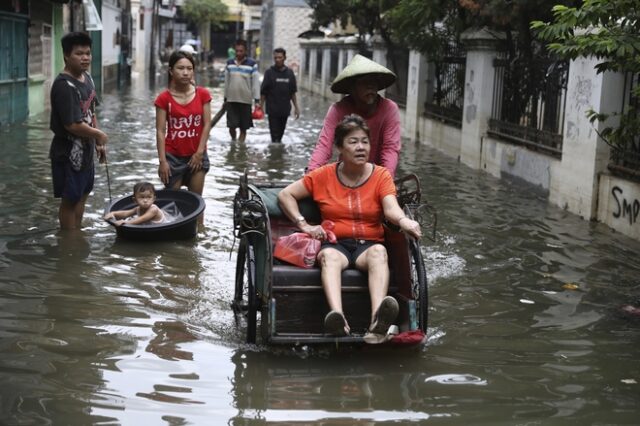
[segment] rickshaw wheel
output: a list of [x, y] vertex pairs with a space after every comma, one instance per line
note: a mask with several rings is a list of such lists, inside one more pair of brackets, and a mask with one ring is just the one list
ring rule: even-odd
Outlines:
[[235, 290], [234, 299], [232, 306], [237, 320], [238, 314], [245, 313], [247, 322], [247, 335], [246, 339], [247, 343], [255, 343], [256, 339], [257, 308], [257, 302], [255, 286], [255, 255], [252, 246], [248, 244], [246, 237], [242, 237], [240, 243], [238, 251], [236, 267]]
[[428, 285], [426, 271], [423, 258], [421, 253], [419, 244], [413, 240], [410, 242], [411, 264], [412, 290], [414, 298], [416, 302], [418, 325], [421, 330], [426, 333], [428, 322]]

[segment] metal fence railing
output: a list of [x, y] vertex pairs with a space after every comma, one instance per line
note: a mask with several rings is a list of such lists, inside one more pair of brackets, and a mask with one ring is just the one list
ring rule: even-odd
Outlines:
[[[640, 134], [636, 133], [635, 137], [631, 137], [620, 144], [612, 146], [608, 168], [613, 174], [640, 182]], [[640, 120], [640, 98], [634, 95], [634, 91], [640, 86], [640, 74], [626, 73], [625, 78], [624, 94], [622, 102], [622, 112], [630, 114], [632, 119], [636, 120]]]
[[568, 71], [568, 61], [545, 58], [526, 59], [519, 56], [512, 60], [507, 59], [505, 55], [494, 60], [495, 73], [492, 116], [489, 123], [489, 135], [534, 149], [551, 155], [562, 156], [562, 136], [565, 112]]
[[407, 71], [409, 67], [409, 50], [404, 48], [396, 48], [387, 50], [387, 67], [395, 73], [397, 77], [395, 84], [386, 89], [385, 93], [385, 97], [390, 99], [397, 103], [401, 107], [406, 107], [407, 89]]
[[466, 58], [466, 52], [461, 46], [452, 46], [440, 60], [432, 62], [434, 69], [433, 77], [428, 90], [427, 100], [424, 105], [425, 109], [424, 116], [441, 121], [459, 128], [462, 128], [462, 116], [464, 96]]

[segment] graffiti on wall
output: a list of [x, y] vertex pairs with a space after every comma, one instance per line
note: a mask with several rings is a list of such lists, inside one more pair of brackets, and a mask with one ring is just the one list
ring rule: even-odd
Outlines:
[[629, 200], [624, 196], [623, 191], [620, 187], [614, 186], [612, 189], [612, 193], [618, 209], [613, 211], [613, 217], [617, 219], [618, 218], [626, 219], [629, 221], [629, 225], [634, 225], [637, 221], [640, 214], [640, 200], [637, 199]]

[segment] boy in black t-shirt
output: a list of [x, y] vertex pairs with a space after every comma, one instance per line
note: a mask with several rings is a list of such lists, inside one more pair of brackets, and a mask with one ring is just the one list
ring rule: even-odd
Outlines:
[[50, 129], [55, 133], [50, 148], [54, 196], [61, 199], [59, 211], [59, 221], [62, 229], [80, 229], [86, 200], [93, 187], [94, 179], [94, 149], [101, 163], [106, 160], [106, 145], [108, 138], [106, 134], [97, 128], [97, 122], [95, 114], [95, 106], [98, 102], [95, 87], [91, 78], [87, 71], [91, 64], [91, 50], [92, 40], [86, 33], [72, 32], [62, 37], [61, 42], [64, 56], [65, 68], [54, 80], [51, 90], [51, 110]]

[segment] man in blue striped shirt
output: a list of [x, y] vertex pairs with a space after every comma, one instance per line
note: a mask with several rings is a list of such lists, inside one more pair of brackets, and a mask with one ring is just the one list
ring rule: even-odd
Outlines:
[[236, 128], [240, 130], [238, 141], [245, 142], [247, 128], [253, 127], [251, 111], [252, 103], [259, 104], [260, 92], [260, 86], [258, 66], [255, 60], [246, 56], [247, 50], [247, 44], [245, 40], [240, 39], [235, 42], [235, 58], [228, 59], [225, 70], [225, 83], [224, 98], [226, 107], [227, 121], [227, 125], [232, 140], [235, 141], [237, 133]]

